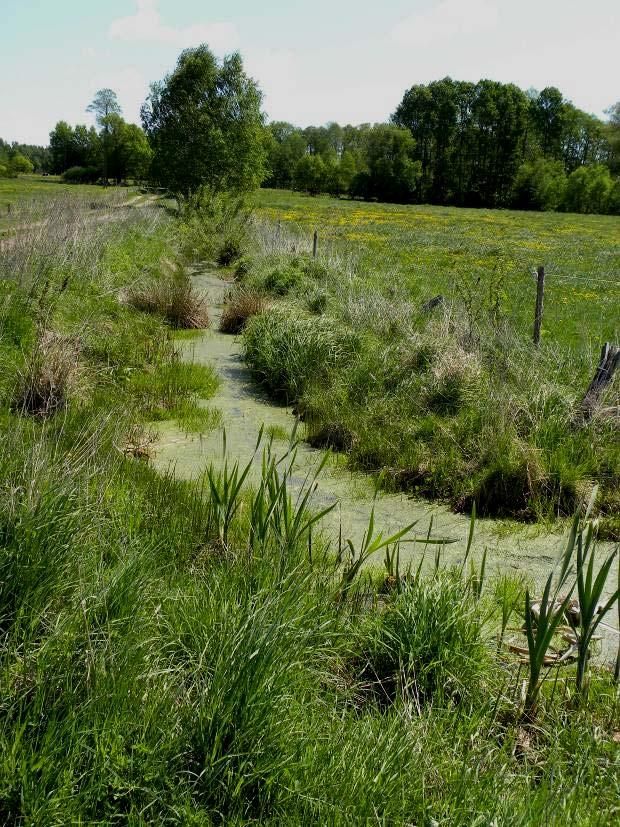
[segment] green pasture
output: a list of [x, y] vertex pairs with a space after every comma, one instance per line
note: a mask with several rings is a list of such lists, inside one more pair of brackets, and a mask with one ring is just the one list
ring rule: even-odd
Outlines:
[[620, 339], [620, 217], [373, 203], [323, 197], [313, 197], [281, 190], [261, 190], [256, 197], [257, 214], [274, 221], [319, 233], [319, 246], [333, 244], [359, 257], [367, 282], [385, 290], [404, 289], [417, 302], [439, 294], [501, 301], [501, 309], [523, 332], [532, 329], [536, 286], [533, 272], [539, 264], [546, 267], [545, 309], [542, 336], [548, 344], [568, 345], [576, 351], [597, 351], [602, 341]]

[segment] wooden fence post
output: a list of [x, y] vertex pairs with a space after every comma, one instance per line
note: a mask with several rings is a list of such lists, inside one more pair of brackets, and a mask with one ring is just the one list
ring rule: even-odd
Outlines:
[[598, 367], [581, 404], [575, 419], [578, 424], [585, 424], [591, 419], [599, 406], [604, 390], [612, 381], [614, 374], [620, 363], [620, 346], [612, 345], [605, 343], [602, 348]]
[[540, 342], [541, 329], [543, 313], [544, 290], [545, 272], [544, 266], [539, 266], [537, 269], [537, 289], [535, 313], [533, 341], [537, 347]]
[[316, 230], [314, 231], [313, 242], [313, 258], [316, 259], [318, 251], [318, 231]]

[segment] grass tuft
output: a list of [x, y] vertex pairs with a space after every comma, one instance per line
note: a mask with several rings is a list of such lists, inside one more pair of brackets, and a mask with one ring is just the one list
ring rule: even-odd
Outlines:
[[242, 332], [250, 318], [264, 312], [267, 307], [267, 302], [265, 296], [257, 290], [240, 287], [230, 294], [226, 301], [220, 321], [220, 330], [225, 333], [236, 334]]
[[65, 408], [71, 395], [77, 388], [79, 372], [79, 345], [76, 341], [58, 334], [50, 330], [43, 330], [38, 336], [30, 355], [22, 369], [18, 370], [17, 384], [11, 404], [12, 409], [22, 414], [46, 418]]
[[144, 285], [133, 287], [126, 291], [124, 298], [129, 305], [141, 311], [161, 316], [171, 327], [178, 329], [201, 329], [209, 327], [209, 316], [205, 300], [196, 292], [187, 273], [179, 268], [172, 272], [168, 272]]

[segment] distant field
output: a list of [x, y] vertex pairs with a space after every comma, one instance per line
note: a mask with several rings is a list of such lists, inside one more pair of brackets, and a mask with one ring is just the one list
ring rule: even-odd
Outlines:
[[598, 347], [603, 340], [620, 340], [620, 217], [450, 208], [419, 205], [407, 206], [359, 202], [323, 197], [311, 197], [279, 190], [261, 190], [257, 196], [257, 211], [262, 216], [318, 231], [320, 240], [329, 239], [354, 250], [364, 262], [370, 279], [377, 287], [404, 286], [415, 299], [423, 300], [437, 294], [490, 291], [492, 282], [498, 285], [503, 309], [522, 330], [532, 328], [536, 284], [531, 272], [540, 264], [546, 265], [547, 277], [543, 338], [580, 350]]
[[35, 216], [39, 210], [44, 211], [46, 203], [61, 198], [90, 198], [94, 201], [119, 200], [119, 189], [123, 198], [129, 196], [132, 189], [111, 187], [106, 190], [100, 186], [66, 184], [56, 176], [47, 176], [34, 175], [23, 176], [13, 179], [0, 178], [0, 232], [10, 231], [12, 227], [26, 216]]

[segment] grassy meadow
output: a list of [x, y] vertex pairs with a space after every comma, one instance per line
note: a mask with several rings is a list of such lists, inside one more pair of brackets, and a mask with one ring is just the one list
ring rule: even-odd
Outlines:
[[[168, 418], [201, 432], [216, 423], [200, 404], [218, 385], [214, 369], [180, 362], [174, 340], [209, 325], [207, 309], [192, 289], [185, 266], [200, 252], [226, 259], [234, 244], [211, 219], [181, 224], [154, 204], [103, 211], [106, 221], [94, 220], [89, 204], [78, 194], [60, 222], [53, 203], [36, 207], [43, 221], [19, 231], [0, 251], [0, 820], [4, 824], [336, 825], [613, 824], [620, 814], [620, 694], [612, 670], [592, 666], [581, 651], [581, 685], [574, 664], [554, 667], [550, 642], [563, 647], [559, 613], [531, 629], [530, 661], [502, 644], [512, 638], [524, 644], [523, 615], [533, 624], [524, 575], [486, 575], [480, 548], [454, 569], [442, 565], [440, 547], [428, 545], [437, 565], [427, 574], [399, 569], [399, 537], [383, 537], [371, 517], [365, 542], [334, 555], [312, 506], [313, 478], [298, 499], [289, 492], [292, 455], [263, 438], [263, 478], [252, 490], [244, 484], [244, 469], [232, 465], [207, 467], [203, 478], [191, 484], [155, 472], [148, 462], [156, 422]], [[250, 240], [255, 258], [235, 262], [247, 298], [227, 320], [236, 328], [245, 314], [248, 356], [253, 362], [273, 358], [270, 382], [302, 400], [318, 370], [329, 393], [340, 365], [352, 366], [369, 408], [368, 381], [358, 359], [377, 343], [361, 323], [346, 323], [336, 307], [386, 325], [396, 308], [347, 302], [338, 279], [356, 275], [339, 260], [314, 262], [305, 254], [286, 252], [264, 226]], [[550, 594], [573, 587], [576, 537], [591, 560], [593, 523], [583, 520], [567, 546], [573, 565], [554, 580]], [[434, 351], [420, 339], [417, 359], [433, 364]], [[583, 634], [594, 632], [593, 618], [584, 612]], [[366, 571], [361, 564], [372, 555], [380, 568]], [[595, 599], [596, 584], [586, 583], [583, 594]], [[391, 388], [398, 389], [402, 374], [391, 373]], [[288, 347], [287, 370], [282, 370], [281, 350]]]
[[60, 213], [66, 210], [72, 211], [79, 201], [91, 209], [98, 209], [123, 203], [136, 194], [136, 189], [124, 187], [111, 187], [107, 189], [94, 185], [70, 184], [63, 182], [59, 176], [28, 175], [15, 178], [0, 178], [0, 238], [26, 223], [42, 219], [49, 215], [52, 208]]
[[319, 233], [319, 243], [335, 244], [359, 258], [369, 288], [401, 290], [419, 303], [439, 293], [467, 301], [477, 294], [489, 304], [499, 302], [501, 311], [521, 331], [532, 331], [537, 283], [531, 273], [540, 265], [546, 266], [545, 310], [542, 336], [549, 345], [570, 346], [578, 360], [589, 359], [592, 349], [598, 351], [603, 341], [620, 341], [620, 322], [617, 311], [620, 301], [620, 219], [615, 216], [584, 215], [370, 203], [325, 197], [312, 197], [280, 190], [261, 190], [256, 197], [257, 214], [284, 225]]

